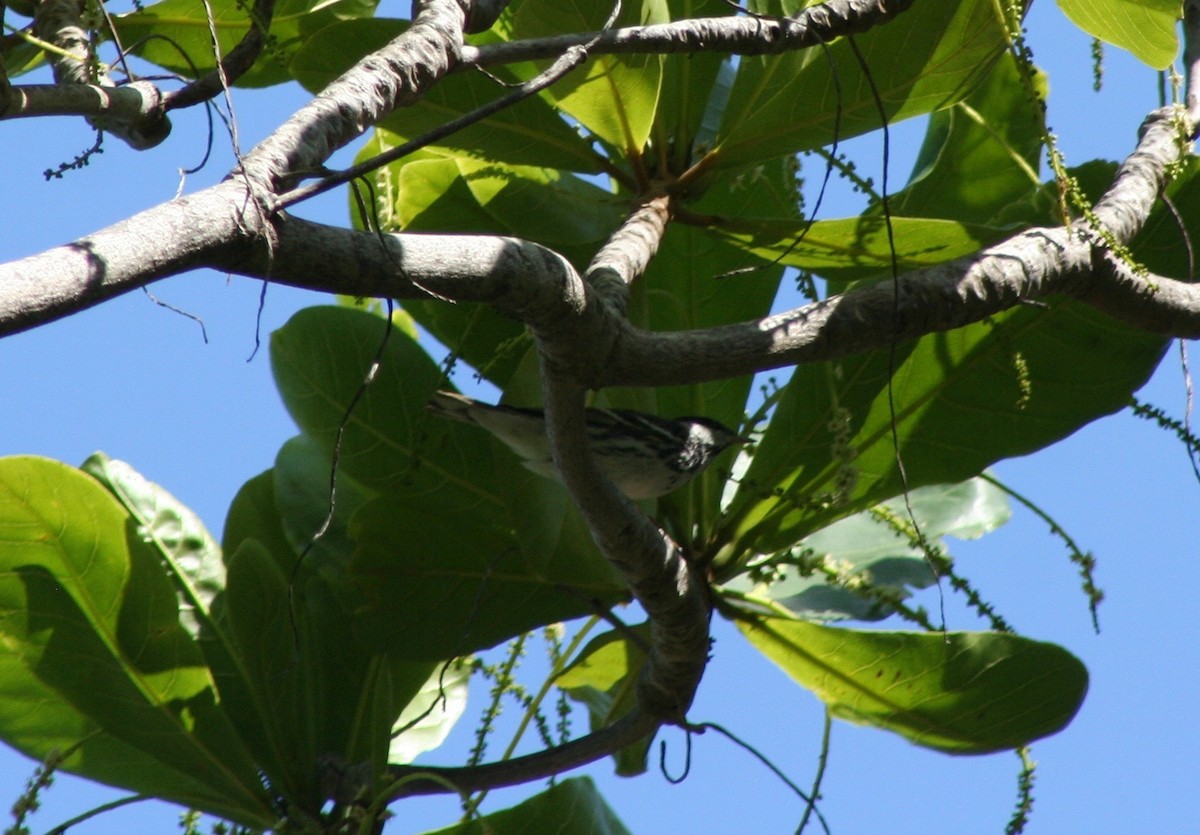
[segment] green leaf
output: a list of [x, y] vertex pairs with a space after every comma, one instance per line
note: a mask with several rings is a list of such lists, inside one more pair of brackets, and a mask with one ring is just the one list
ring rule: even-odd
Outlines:
[[1058, 0], [1059, 7], [1075, 24], [1092, 36], [1130, 51], [1135, 57], [1157, 70], [1165, 70], [1174, 59], [1178, 51], [1178, 41], [1175, 30], [1177, 21], [1182, 17], [1181, 0]]
[[464, 661], [452, 661], [438, 666], [420, 688], [395, 721], [388, 759], [388, 763], [409, 764], [420, 754], [440, 746], [462, 715], [466, 707], [471, 666]]
[[[433, 486], [444, 477], [419, 465], [428, 445], [426, 434], [436, 420], [423, 409], [432, 392], [444, 382], [440, 370], [416, 342], [394, 329], [383, 346], [387, 323], [368, 313], [335, 307], [315, 307], [299, 311], [271, 337], [271, 365], [285, 407], [302, 430], [329, 452], [345, 419], [337, 467], [368, 490], [380, 492], [410, 483]], [[348, 417], [346, 411], [358, 393], [380, 347], [384, 346], [377, 373]], [[482, 458], [457, 462], [465, 474]]]
[[543, 832], [558, 835], [628, 835], [628, 831], [599, 794], [589, 777], [561, 780], [544, 792], [531, 798], [516, 806], [459, 824], [427, 833], [427, 835], [526, 835]]
[[1168, 187], [1167, 194], [1171, 202], [1171, 209], [1162, 201], [1158, 201], [1141, 232], [1133, 241], [1134, 257], [1152, 272], [1186, 281], [1194, 280], [1192, 260], [1186, 241], [1200, 238], [1200, 183], [1200, 161], [1193, 157], [1188, 157], [1179, 175]]
[[[359, 612], [359, 627], [381, 647], [398, 657], [437, 661], [488, 646], [534, 627], [590, 612], [592, 598], [613, 602], [626, 596], [624, 586], [586, 538], [576, 533], [523, 547], [506, 498], [522, 470], [514, 455], [496, 455], [493, 439], [475, 427], [436, 419], [423, 408], [435, 388], [446, 385], [441, 373], [419, 346], [394, 332], [376, 375], [347, 421], [338, 460], [346, 473], [377, 496], [359, 508], [350, 521], [350, 535], [357, 546], [350, 566], [369, 602]], [[330, 453], [337, 430], [383, 335], [377, 318], [339, 307], [303, 310], [272, 337], [272, 362], [285, 404], [304, 431]], [[552, 519], [560, 504], [544, 510], [528, 496], [521, 512]]]
[[[959, 105], [931, 114], [925, 138], [908, 187], [888, 200], [895, 215], [946, 218], [972, 223], [987, 223], [1009, 204], [1042, 185], [1038, 174], [1042, 144], [1043, 116], [1037, 103], [1031, 101], [1011, 53], [1005, 52], [981, 85]], [[1044, 97], [1047, 86], [1045, 76], [1036, 72], [1035, 83]]]
[[249, 482], [240, 493], [229, 516], [248, 528], [252, 516], [259, 515], [254, 527], [285, 554], [272, 554], [255, 538], [243, 538], [229, 562], [229, 589], [224, 601], [222, 626], [232, 635], [237, 668], [218, 678], [223, 693], [237, 698], [242, 720], [256, 722], [259, 730], [243, 730], [263, 751], [263, 768], [277, 792], [314, 815], [325, 801], [322, 761], [330, 756], [346, 764], [366, 763], [369, 776], [380, 777], [386, 764], [392, 726], [402, 709], [429, 677], [432, 664], [409, 664], [382, 659], [355, 630], [354, 613], [363, 603], [335, 564], [318, 553], [309, 553], [299, 570], [284, 567], [286, 555], [294, 553], [286, 543], [281, 520], [271, 510], [275, 504], [272, 486], [281, 479], [268, 472]]
[[[419, 506], [413, 496], [388, 496], [365, 506], [354, 521], [360, 547], [351, 566], [371, 604], [358, 615], [364, 632], [395, 657], [432, 660], [468, 654], [543, 625], [582, 616], [594, 610], [595, 601], [614, 603], [627, 597], [626, 589], [602, 568], [581, 567], [565, 553], [553, 563], [539, 567], [525, 555], [499, 508], [485, 497], [471, 507], [448, 507], [433, 496]], [[599, 581], [588, 579], [584, 572], [602, 575]]]
[[202, 629], [211, 627], [211, 608], [214, 600], [225, 588], [225, 570], [220, 546], [195, 514], [159, 485], [149, 481], [125, 462], [114, 460], [99, 452], [89, 457], [80, 467], [107, 487], [139, 524], [139, 532], [162, 553], [168, 572], [179, 588], [179, 607], [181, 620], [193, 637], [199, 636]]
[[[115, 17], [115, 25], [123, 43], [133, 44], [132, 51], [146, 60], [190, 78], [215, 69], [217, 53], [224, 57], [244, 37], [249, 28], [248, 5], [238, 0], [212, 0], [201, 5], [186, 0], [163, 0], [135, 12]], [[368, 17], [374, 13], [377, 0], [279, 0], [275, 7], [270, 29], [270, 43], [253, 67], [236, 81], [239, 86], [260, 87], [283, 83], [291, 79], [288, 62], [307, 37], [340, 19]], [[212, 43], [212, 30], [217, 32], [218, 45]]]
[[[826, 50], [812, 49], [775, 56], [743, 56], [714, 152], [721, 167], [735, 167], [823, 146], [880, 128], [884, 117], [890, 123], [943, 108], [963, 99], [978, 83], [1007, 45], [1007, 35], [992, 0], [944, 0], [917, 5], [887, 24], [854, 37], [869, 69], [869, 78], [846, 40], [837, 41]], [[882, 115], [876, 100], [875, 90], [883, 103]]]
[[[611, 147], [628, 155], [639, 154], [651, 134], [662, 78], [662, 57], [657, 55], [595, 55], [583, 68], [572, 73], [543, 92], [544, 96]], [[538, 38], [567, 33], [599, 31], [603, 26], [612, 8], [604, 4], [555, 0], [524, 0], [517, 9], [513, 19], [511, 36], [515, 39]], [[615, 26], [622, 27], [668, 22], [667, 0], [633, 0], [622, 4]]]
[[838, 718], [895, 732], [920, 745], [952, 754], [980, 754], [1020, 747], [1063, 729], [1077, 712], [1087, 691], [1088, 677], [1083, 663], [1059, 646], [1005, 633], [927, 633], [854, 631], [788, 620], [737, 614], [738, 627], [754, 645], [798, 683], [814, 692]]
[[[678, 173], [683, 171], [691, 161], [689, 155], [695, 150], [701, 129], [702, 121], [713, 97], [727, 95], [728, 89], [714, 90], [723, 66], [730, 64], [730, 57], [714, 50], [689, 53], [677, 53], [663, 56], [663, 73], [652, 142], [667, 144], [666, 148], [654, 150], [666, 158], [669, 168]], [[734, 9], [722, 0], [668, 0], [670, 20], [733, 15]]]
[[875, 212], [856, 217], [809, 222], [802, 219], [753, 218], [730, 221], [715, 231], [717, 235], [755, 255], [787, 265], [818, 272], [834, 281], [887, 273], [892, 269], [893, 247], [898, 269], [903, 272], [928, 267], [975, 252], [1012, 234], [1012, 230], [937, 218], [891, 217], [891, 241], [883, 217]]
[[[926, 540], [933, 542], [947, 536], [972, 540], [1003, 525], [1011, 515], [1005, 493], [984, 479], [973, 479], [959, 484], [926, 486], [911, 491], [907, 500], [899, 498], [839, 520], [800, 541], [790, 552], [805, 553], [806, 559], [834, 567], [849, 583], [860, 580], [905, 599], [910, 587], [923, 588], [936, 581], [923, 550], [913, 546], [906, 535], [888, 520], [910, 523], [910, 510]], [[735, 579], [728, 587], [773, 600], [803, 619], [824, 621], [844, 619], [879, 620], [893, 613], [894, 607], [828, 582], [822, 573], [804, 572], [789, 564], [773, 582], [753, 582], [745, 576]]]
[[357, 481], [348, 473], [338, 468], [335, 493], [331, 498], [329, 484], [333, 463], [331, 452], [325, 445], [306, 434], [288, 440], [278, 451], [273, 472], [274, 501], [284, 533], [294, 553], [305, 552], [310, 569], [320, 570], [328, 563], [343, 569], [356, 546], [348, 534], [348, 523], [353, 514], [376, 494]]
[[199, 648], [180, 619], [176, 589], [160, 567], [162, 553], [138, 531], [139, 523], [95, 479], [61, 463], [23, 456], [0, 460], [0, 665], [4, 696], [0, 704], [0, 737], [39, 760], [54, 750], [67, 752], [63, 769], [100, 781], [148, 793], [256, 827], [270, 826], [275, 817], [254, 765], [223, 712]]
[[[592, 639], [566, 669], [556, 677], [555, 684], [566, 692], [571, 699], [585, 705], [588, 709], [590, 730], [594, 731], [612, 724], [636, 706], [637, 682], [646, 660], [643, 649], [626, 634], [612, 631]], [[616, 772], [622, 776], [635, 776], [645, 772], [647, 755], [653, 739], [652, 735], [615, 753]], [[627, 630], [642, 638], [642, 646], [649, 646], [650, 624], [643, 624]]]
[[[438, 141], [434, 146], [462, 155], [515, 164], [536, 165], [590, 173], [599, 172], [598, 156], [591, 147], [546, 101], [534, 96]], [[317, 92], [352, 66], [361, 55], [381, 48], [407, 28], [407, 21], [371, 18], [340, 21], [324, 28], [307, 40], [292, 59], [291, 72], [310, 91]], [[477, 72], [468, 71], [448, 74], [416, 101], [398, 110], [380, 122], [400, 142], [415, 139], [510, 92], [492, 78]]]
[[[717, 565], [736, 566], [753, 555], [782, 551], [833, 520], [901, 494], [903, 485], [896, 458], [903, 459], [908, 487], [965, 481], [1000, 459], [1034, 452], [1066, 436], [1092, 420], [1123, 408], [1157, 365], [1166, 341], [1125, 327], [1078, 303], [1056, 302], [1046, 309], [1019, 308], [985, 322], [898, 345], [894, 354], [883, 350], [833, 362], [800, 365], [789, 381], [721, 526], [717, 541], [726, 544]], [[893, 405], [899, 454], [893, 445]]]

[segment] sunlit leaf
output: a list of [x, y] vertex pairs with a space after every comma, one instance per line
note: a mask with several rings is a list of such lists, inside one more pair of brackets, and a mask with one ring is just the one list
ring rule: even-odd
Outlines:
[[[662, 79], [662, 57], [654, 54], [605, 55], [594, 55], [585, 66], [548, 88], [544, 95], [590, 131], [614, 148], [627, 153], [639, 153], [649, 137], [653, 123]], [[604, 4], [550, 0], [524, 0], [517, 9], [512, 25], [512, 38], [537, 38], [572, 32], [599, 31], [604, 25], [612, 8]], [[632, 0], [621, 5], [615, 26], [632, 26], [666, 22], [669, 18], [666, 0]]]
[[471, 668], [467, 663], [457, 661], [439, 664], [396, 720], [387, 761], [397, 764], [408, 764], [420, 754], [440, 746], [462, 715], [466, 707]]
[[814, 692], [838, 718], [893, 731], [920, 745], [953, 754], [978, 754], [1020, 747], [1061, 730], [1078, 711], [1087, 689], [1088, 675], [1082, 663], [1061, 647], [1005, 633], [930, 633], [854, 631], [782, 619], [738, 615], [738, 627], [754, 645], [798, 683]]
[[1182, 14], [1180, 0], [1058, 0], [1059, 7], [1078, 26], [1090, 35], [1128, 50], [1141, 61], [1158, 70], [1166, 69], [1179, 51], [1175, 28]]
[[[911, 543], [909, 526], [913, 517], [927, 542], [934, 543], [946, 536], [972, 540], [1001, 526], [1010, 516], [1006, 494], [986, 480], [973, 479], [959, 484], [926, 486], [912, 490], [907, 498], [898, 498], [839, 520], [800, 541], [788, 554], [802, 554], [808, 562], [819, 562], [838, 574], [846, 584], [868, 583], [869, 588], [906, 598], [910, 588], [924, 588], [936, 580], [924, 550]], [[892, 614], [894, 607], [880, 600], [828, 582], [822, 572], [801, 571], [789, 564], [769, 582], [755, 582], [744, 576], [730, 583], [729, 587], [773, 600], [804, 619], [825, 621], [842, 619], [877, 620]]]
[[[555, 683], [574, 700], [586, 705], [589, 715], [589, 727], [594, 731], [607, 726], [624, 716], [636, 706], [638, 678], [647, 660], [643, 647], [650, 645], [650, 629], [647, 623], [621, 633], [609, 632], [592, 639], [566, 669], [556, 677]], [[645, 772], [647, 753], [653, 741], [653, 735], [614, 753], [617, 773], [623, 776], [634, 776]], [[641, 646], [633, 639], [634, 635], [641, 638]]]
[[[462, 155], [514, 164], [537, 165], [594, 173], [598, 170], [598, 156], [586, 141], [543, 99], [533, 96], [437, 141], [434, 145]], [[407, 21], [373, 18], [340, 21], [324, 28], [306, 41], [291, 61], [292, 72], [307, 89], [316, 93], [352, 66], [363, 53], [381, 48], [407, 28]], [[449, 74], [417, 100], [391, 114], [380, 122], [401, 142], [416, 139], [511, 92], [490, 76], [470, 71]]]
[[209, 625], [213, 600], [225, 587], [225, 570], [220, 546], [195, 514], [159, 485], [149, 481], [125, 462], [111, 459], [102, 453], [93, 453], [80, 468], [103, 483], [138, 521], [142, 535], [158, 549], [179, 589], [180, 616], [194, 638], [199, 635], [203, 624]]
[[750, 218], [730, 222], [714, 230], [714, 234], [762, 258], [817, 272], [831, 279], [858, 278], [890, 272], [894, 253], [898, 270], [908, 271], [931, 266], [973, 253], [1012, 234], [1012, 230], [937, 218], [915, 218], [896, 216], [890, 217], [890, 231], [883, 217], [874, 212], [856, 217], [815, 221]]
[[[125, 15], [114, 16], [114, 22], [123, 43], [131, 45], [134, 53], [148, 61], [188, 77], [214, 70], [218, 55], [224, 56], [242, 40], [249, 28], [249, 5], [238, 0], [210, 0], [202, 4], [188, 0], [163, 0]], [[291, 78], [288, 66], [291, 57], [308, 37], [338, 20], [371, 16], [378, 0], [337, 0], [331, 3], [320, 0], [280, 0], [275, 5], [270, 30], [271, 39], [254, 66], [236, 81], [239, 86], [260, 87], [284, 83]], [[217, 33], [217, 46], [212, 43], [212, 31]]]
[[54, 750], [66, 753], [63, 769], [125, 788], [149, 793], [258, 827], [269, 826], [274, 816], [253, 763], [222, 710], [202, 654], [180, 618], [176, 588], [160, 568], [161, 553], [138, 532], [138, 521], [94, 478], [58, 462], [25, 456], [0, 460], [0, 620], [3, 697], [0, 701], [0, 734], [10, 744], [41, 760]]

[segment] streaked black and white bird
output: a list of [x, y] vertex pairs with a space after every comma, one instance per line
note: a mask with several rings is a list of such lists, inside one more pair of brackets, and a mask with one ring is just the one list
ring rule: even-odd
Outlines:
[[[716, 421], [700, 417], [669, 419], [631, 410], [588, 408], [586, 415], [586, 425], [591, 451], [600, 470], [629, 498], [637, 500], [660, 497], [681, 487], [705, 469], [725, 448], [748, 441]], [[426, 408], [441, 417], [480, 426], [511, 448], [532, 472], [558, 480], [559, 474], [552, 460], [543, 410], [485, 404], [456, 393], [437, 391]]]

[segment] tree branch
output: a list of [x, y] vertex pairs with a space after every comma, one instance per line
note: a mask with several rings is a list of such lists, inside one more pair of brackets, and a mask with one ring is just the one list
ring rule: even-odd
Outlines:
[[893, 18], [911, 7], [913, 0], [828, 0], [803, 9], [791, 18], [780, 19], [719, 17], [689, 19], [663, 24], [620, 28], [603, 33], [574, 33], [551, 37], [463, 47], [461, 60], [465, 64], [488, 66], [555, 57], [568, 48], [595, 41], [588, 51], [594, 54], [667, 53], [713, 51], [742, 55], [772, 54], [814, 46], [845, 35], [862, 33]]
[[167, 111], [194, 105], [209, 100], [231, 85], [251, 68], [261, 53], [274, 14], [275, 0], [257, 0], [249, 11], [250, 27], [239, 43], [232, 48], [227, 55], [219, 59], [219, 65], [200, 78], [164, 96], [164, 107]]
[[[79, 83], [65, 83], [49, 85], [12, 85], [7, 102], [0, 102], [0, 119], [10, 119], [43, 116], [86, 116], [94, 120], [136, 122], [150, 124], [164, 120], [162, 96], [157, 87], [147, 82], [133, 82], [123, 86], [108, 86]], [[164, 132], [156, 141], [166, 137]]]
[[428, 0], [422, 3], [409, 28], [380, 50], [368, 55], [328, 86], [244, 158], [242, 169], [252, 182], [261, 184], [270, 195], [277, 195], [290, 188], [301, 175], [319, 170], [332, 153], [356, 138], [395, 108], [415, 101], [457, 64], [463, 36], [464, 8], [454, 0]]
[[160, 144], [170, 134], [171, 126], [165, 116], [158, 91], [144, 82], [131, 93], [119, 93], [108, 78], [91, 59], [89, 38], [81, 22], [82, 3], [77, 0], [40, 0], [35, 9], [35, 30], [41, 39], [58, 47], [61, 53], [50, 53], [54, 79], [68, 91], [54, 96], [40, 92], [40, 88], [27, 88], [32, 96], [22, 96], [19, 88], [9, 88], [2, 113], [11, 114], [13, 110], [40, 98], [46, 101], [46, 106], [62, 106], [69, 101], [74, 109], [69, 112], [87, 116], [89, 125], [118, 137], [137, 150], [144, 150]]
[[652, 734], [658, 728], [659, 722], [636, 709], [614, 723], [594, 732], [540, 752], [508, 760], [474, 766], [457, 767], [389, 766], [388, 773], [394, 781], [404, 781], [390, 792], [390, 800], [396, 800], [407, 796], [450, 793], [443, 782], [421, 778], [426, 775], [435, 776], [455, 786], [458, 791], [469, 792], [521, 784], [556, 775], [601, 759]]

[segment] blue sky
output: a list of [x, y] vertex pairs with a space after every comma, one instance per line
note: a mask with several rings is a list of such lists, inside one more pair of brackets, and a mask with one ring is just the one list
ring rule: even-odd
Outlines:
[[[1087, 607], [1064, 549], [1031, 514], [1018, 509], [1008, 526], [978, 542], [951, 544], [960, 568], [1023, 634], [1064, 645], [1085, 661], [1092, 677], [1088, 699], [1071, 727], [1033, 747], [1039, 766], [1031, 833], [1185, 832], [1197, 829], [1196, 652], [1190, 620], [1200, 579], [1195, 553], [1200, 536], [1200, 488], [1178, 443], [1150, 425], [1125, 414], [1097, 422], [1044, 453], [998, 465], [998, 476], [1043, 505], [1100, 563], [1097, 579], [1108, 595], [1100, 611], [1102, 634], [1093, 634]], [[35, 453], [78, 464], [95, 449], [129, 462], [192, 507], [219, 534], [228, 502], [242, 481], [270, 466], [278, 446], [295, 432], [272, 386], [265, 349], [252, 359], [260, 284], [204, 271], [155, 284], [153, 294], [204, 319], [208, 344], [195, 323], [155, 305], [139, 291], [35, 331], [0, 340], [0, 454]], [[0, 256], [6, 259], [61, 243], [173, 196], [179, 184], [178, 169], [195, 165], [203, 151], [204, 118], [191, 112], [178, 117], [173, 137], [161, 147], [139, 155], [112, 141], [88, 168], [47, 184], [40, 174], [91, 144], [91, 133], [77, 121], [22, 120], [4, 123], [6, 153], [0, 159], [6, 198]], [[953, 758], [919, 749], [884, 733], [835, 722], [821, 809], [835, 832], [952, 833], [1001, 831], [1012, 809], [1018, 765], [1014, 754]], [[727, 741], [709, 733], [693, 741], [690, 776], [676, 787], [654, 773], [633, 781], [613, 779], [604, 763], [590, 769], [618, 813], [633, 832], [790, 832], [802, 806], [772, 774]], [[1156, 77], [1113, 48], [1107, 51], [1105, 90], [1092, 94], [1089, 41], [1065, 24], [1053, 4], [1039, 3], [1029, 24], [1035, 56], [1051, 77], [1051, 121], [1071, 162], [1127, 154], [1142, 116], [1157, 104]], [[714, 658], [692, 713], [694, 721], [717, 721], [754, 744], [805, 788], [816, 767], [822, 723], [820, 705], [718, 623]], [[304, 99], [300, 90], [237, 93], [242, 142], [248, 147]], [[37, 833], [119, 793], [63, 777], [32, 825]], [[147, 802], [90, 821], [80, 833], [169, 831], [180, 810]], [[402, 804], [389, 832], [420, 831], [452, 822], [458, 803], [443, 799]], [[1185, 392], [1174, 349], [1141, 397], [1181, 415]], [[297, 309], [326, 299], [279, 286], [268, 288], [261, 324], [263, 339]], [[0, 798], [15, 799], [34, 764], [5, 748], [0, 751]], [[893, 137], [892, 184], [903, 183], [920, 131], [899, 129]], [[344, 197], [330, 194], [296, 210], [302, 217], [344, 223]], [[232, 162], [226, 151], [184, 186], [192, 191], [221, 177]], [[955, 599], [947, 597], [949, 628], [983, 628]], [[683, 767], [683, 737], [667, 732], [669, 770]], [[865, 140], [852, 151], [866, 169], [879, 157], [878, 145]], [[489, 803], [493, 810], [517, 801], [517, 794], [496, 792]], [[457, 735], [459, 753], [471, 730], [470, 713]]]

